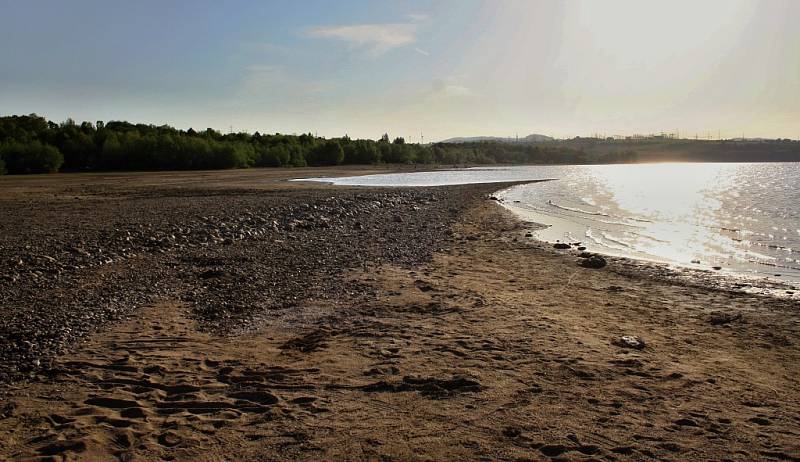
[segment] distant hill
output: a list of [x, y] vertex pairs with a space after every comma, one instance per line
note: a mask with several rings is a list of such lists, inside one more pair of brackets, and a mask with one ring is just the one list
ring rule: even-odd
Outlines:
[[531, 134], [522, 138], [510, 137], [477, 136], [475, 137], [457, 137], [439, 141], [442, 143], [450, 143], [454, 144], [463, 143], [488, 142], [525, 143], [533, 143], [549, 141], [554, 141], [554, 138], [545, 135], [537, 134]]

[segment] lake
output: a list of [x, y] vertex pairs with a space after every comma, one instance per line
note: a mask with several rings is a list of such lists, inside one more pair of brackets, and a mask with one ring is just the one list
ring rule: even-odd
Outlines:
[[550, 242], [562, 241], [581, 242], [590, 250], [607, 254], [662, 262], [703, 269], [718, 267], [722, 273], [772, 278], [787, 282], [800, 282], [800, 177], [800, 163], [666, 163], [611, 165], [485, 167], [478, 168], [331, 178], [306, 179], [344, 185], [386, 186], [391, 187], [426, 186], [552, 179], [551, 181], [519, 185], [499, 191], [497, 195], [503, 205], [526, 221], [546, 225], [534, 231], [535, 238]]

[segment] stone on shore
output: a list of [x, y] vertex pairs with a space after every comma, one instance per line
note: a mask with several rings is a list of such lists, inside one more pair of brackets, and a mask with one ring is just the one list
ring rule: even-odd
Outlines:
[[599, 269], [604, 267], [607, 265], [607, 261], [602, 257], [597, 255], [593, 255], [580, 261], [580, 266], [587, 268], [595, 269]]

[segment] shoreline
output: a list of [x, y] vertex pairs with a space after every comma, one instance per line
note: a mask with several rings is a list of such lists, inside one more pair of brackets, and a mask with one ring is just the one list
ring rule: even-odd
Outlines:
[[[699, 288], [710, 287], [721, 290], [789, 299], [800, 299], [800, 282], [778, 280], [768, 275], [762, 276], [755, 276], [747, 273], [730, 270], [719, 271], [686, 264], [654, 258], [628, 256], [600, 251], [593, 251], [589, 252], [622, 263], [634, 270], [638, 266], [643, 270], [665, 281], [679, 281], [684, 284], [689, 284]], [[424, 187], [439, 187], [471, 185], [489, 185], [507, 182], [508, 181], [494, 181], [479, 183], [460, 183], [437, 185], [396, 186], [392, 185], [360, 185], [340, 184], [335, 181], [338, 176], [326, 177], [294, 178], [287, 181], [303, 183], [319, 183], [341, 187], [385, 188]], [[533, 231], [551, 226], [527, 219], [515, 211], [513, 206], [505, 201], [503, 193], [514, 187], [524, 184], [552, 181], [553, 177], [533, 180], [515, 180], [514, 184], [493, 192], [491, 196], [496, 197], [499, 205], [513, 213], [522, 222], [534, 227]], [[550, 245], [554, 243], [533, 237], [535, 241]], [[443, 170], [441, 169], [420, 170], [419, 173]], [[416, 169], [412, 172], [405, 171], [401, 173], [416, 173]], [[465, 168], [454, 168], [455, 172]], [[562, 250], [555, 253], [566, 253]], [[369, 176], [382, 174], [367, 174]]]
[[[800, 282], [779, 280], [769, 275], [757, 276], [733, 270], [719, 271], [714, 270], [710, 267], [703, 268], [664, 259], [641, 257], [635, 257], [601, 251], [597, 251], [590, 248], [587, 252], [602, 256], [607, 259], [625, 263], [629, 266], [639, 265], [644, 269], [649, 271], [666, 281], [684, 281], [698, 287], [715, 287], [720, 290], [737, 291], [743, 293], [754, 294], [787, 299], [800, 299]], [[494, 196], [498, 198], [497, 204], [512, 213], [523, 223], [531, 227], [534, 236], [530, 238], [551, 247], [554, 243], [535, 237], [535, 230], [548, 228], [550, 225], [525, 218], [521, 212], [517, 212], [514, 206], [505, 200], [505, 193], [517, 185], [495, 191]], [[575, 249], [571, 248], [566, 250], [552, 250], [557, 253], [573, 253]]]
[[[649, 276], [668, 283], [678, 283], [695, 287], [711, 289], [735, 293], [761, 296], [787, 300], [800, 300], [800, 288], [792, 283], [776, 280], [768, 276], [751, 276], [740, 273], [726, 273], [682, 265], [678, 263], [650, 259], [629, 257], [595, 251], [588, 251], [588, 253], [601, 256], [610, 262], [625, 266], [630, 274], [639, 271], [647, 272]], [[538, 239], [534, 236], [524, 238], [534, 241], [544, 250], [548, 250], [555, 255], [576, 256], [582, 252], [573, 248], [562, 250], [553, 248], [554, 243]], [[527, 229], [548, 226], [544, 224], [526, 220], [509, 210]], [[502, 203], [498, 205], [508, 210]]]
[[[791, 278], [776, 278], [769, 274], [756, 275], [739, 269], [723, 267], [712, 264], [701, 265], [695, 262], [689, 264], [657, 257], [642, 253], [631, 255], [607, 249], [595, 250], [588, 248], [589, 252], [606, 257], [633, 262], [637, 262], [661, 269], [662, 277], [668, 280], [680, 280], [695, 279], [698, 286], [707, 285], [718, 287], [723, 290], [740, 290], [747, 293], [760, 294], [782, 298], [800, 299], [800, 280]], [[424, 178], [417, 184], [408, 185], [409, 181], [405, 179], [399, 184], [395, 184], [383, 174], [369, 174], [365, 177], [386, 178], [383, 182], [364, 183], [365, 175], [359, 175], [345, 179], [354, 181], [337, 181], [337, 176], [325, 177], [295, 178], [288, 181], [330, 184], [341, 187], [350, 186], [389, 188], [416, 187], [431, 187], [474, 184], [493, 184], [510, 182], [508, 179], [473, 182], [468, 176], [459, 179], [435, 178]], [[552, 226], [541, 223], [534, 218], [525, 216], [525, 210], [519, 210], [504, 197], [514, 187], [524, 184], [550, 181], [555, 178], [520, 179], [516, 177], [512, 186], [495, 191], [492, 195], [498, 199], [498, 203], [519, 217], [519, 219], [535, 227], [532, 231], [534, 239], [551, 244], [555, 243], [536, 236], [537, 232]], [[412, 173], [419, 173], [424, 176], [430, 170], [424, 170], [419, 172], [403, 172], [403, 174]], [[458, 168], [451, 171], [460, 172], [466, 169]], [[776, 267], [774, 271], [780, 271], [780, 267]]]
[[[800, 391], [795, 380], [800, 371], [800, 305], [794, 301], [695, 286], [657, 278], [638, 263], [614, 260], [601, 270], [580, 268], [575, 255], [559, 253], [523, 235], [529, 226], [490, 199], [496, 184], [400, 189], [298, 185], [247, 173], [227, 175], [211, 188], [205, 175], [185, 175], [178, 185], [169, 177], [138, 176], [120, 186], [58, 184], [0, 199], [0, 209], [15, 220], [3, 222], [2, 250], [15, 249], [26, 270], [3, 305], [3, 330], [31, 327], [42, 333], [71, 316], [106, 313], [85, 321], [94, 325], [23, 373], [25, 379], [0, 385], [0, 455], [193, 460], [231, 457], [243, 460], [398, 459], [571, 459], [791, 459], [800, 457]], [[641, 350], [618, 343], [626, 335], [643, 339]], [[4, 269], [22, 273], [16, 262], [3, 261]], [[42, 343], [47, 337], [28, 336], [22, 340]], [[28, 304], [48, 311], [25, 311]]]

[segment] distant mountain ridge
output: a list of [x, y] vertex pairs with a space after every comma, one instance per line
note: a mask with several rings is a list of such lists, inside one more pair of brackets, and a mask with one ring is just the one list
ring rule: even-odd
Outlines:
[[537, 134], [531, 134], [522, 138], [510, 137], [483, 136], [467, 137], [455, 137], [440, 141], [442, 143], [451, 143], [455, 144], [460, 143], [488, 142], [527, 143], [532, 143], [550, 141], [554, 141], [554, 138], [545, 135]]

